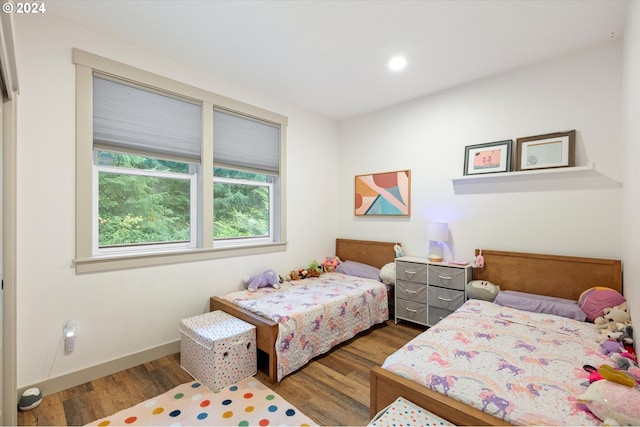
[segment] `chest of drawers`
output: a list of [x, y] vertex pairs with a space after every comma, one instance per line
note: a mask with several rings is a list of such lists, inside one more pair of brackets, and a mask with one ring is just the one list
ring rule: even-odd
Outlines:
[[396, 260], [395, 313], [395, 321], [404, 320], [427, 326], [432, 326], [462, 305], [466, 301], [465, 286], [473, 277], [473, 268], [469, 265], [453, 265], [445, 263], [434, 263], [425, 258], [413, 257], [403, 257]]

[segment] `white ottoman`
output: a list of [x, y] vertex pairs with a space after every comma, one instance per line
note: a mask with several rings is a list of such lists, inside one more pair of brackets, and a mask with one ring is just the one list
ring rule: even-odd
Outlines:
[[181, 367], [192, 376], [213, 391], [217, 391], [227, 386], [235, 383], [247, 377], [254, 376], [257, 372], [256, 335], [255, 327], [220, 310], [181, 320], [179, 329], [181, 337]]
[[394, 402], [375, 416], [368, 425], [373, 427], [392, 426], [454, 426], [450, 422], [439, 417], [407, 400], [402, 397], [398, 397]]

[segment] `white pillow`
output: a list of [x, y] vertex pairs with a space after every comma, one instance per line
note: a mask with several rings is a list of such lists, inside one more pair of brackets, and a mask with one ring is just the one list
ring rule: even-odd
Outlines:
[[380, 278], [382, 282], [388, 285], [395, 285], [395, 277], [396, 273], [395, 262], [390, 262], [382, 267], [380, 271]]

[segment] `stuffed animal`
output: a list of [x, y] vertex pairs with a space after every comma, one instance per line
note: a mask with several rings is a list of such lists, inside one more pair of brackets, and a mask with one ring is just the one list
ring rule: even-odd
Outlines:
[[603, 316], [598, 317], [593, 321], [597, 328], [601, 329], [605, 329], [610, 327], [611, 323], [625, 323], [630, 322], [630, 316], [627, 309], [627, 305], [626, 302], [622, 304], [611, 308], [605, 308], [603, 311]]
[[297, 280], [301, 280], [303, 278], [298, 272], [298, 270], [292, 270], [289, 274], [289, 280], [293, 281]]
[[622, 332], [622, 333], [620, 337], [619, 336], [618, 341], [624, 345], [633, 345], [633, 328], [631, 324], [626, 324], [620, 329], [618, 330]]
[[337, 257], [325, 257], [324, 261], [322, 263], [323, 270], [326, 272], [334, 272], [336, 268], [340, 263], [340, 259], [336, 256]]
[[315, 259], [311, 264], [309, 268], [310, 270], [314, 270], [318, 272], [318, 273], [322, 273], [323, 272], [323, 268]]
[[245, 287], [246, 285], [248, 291], [252, 292], [256, 292], [258, 288], [268, 287], [272, 287], [275, 289], [280, 289], [280, 278], [276, 272], [272, 270], [267, 270], [260, 274], [254, 275], [244, 281]]
[[621, 353], [624, 351], [624, 347], [616, 340], [607, 339], [599, 345], [601, 349], [603, 355], [610, 356], [615, 353]]
[[610, 381], [605, 380], [593, 382], [584, 393], [577, 397], [578, 401], [585, 403], [588, 408], [592, 413], [603, 421], [605, 425], [640, 425], [640, 414], [637, 409], [640, 405], [640, 391], [634, 387], [629, 387]]
[[310, 277], [319, 277], [321, 273], [316, 269], [308, 268], [310, 269], [304, 269], [294, 270], [290, 272], [289, 276], [290, 280], [299, 280], [304, 279]]

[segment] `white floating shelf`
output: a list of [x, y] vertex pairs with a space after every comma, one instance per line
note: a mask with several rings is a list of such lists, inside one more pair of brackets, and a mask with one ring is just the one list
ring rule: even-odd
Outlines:
[[510, 172], [493, 173], [469, 175], [452, 178], [451, 180], [454, 184], [458, 182], [479, 181], [505, 181], [521, 179], [532, 179], [538, 177], [549, 177], [585, 173], [596, 171], [593, 162], [586, 165], [571, 167], [566, 167], [546, 169], [530, 170]]

